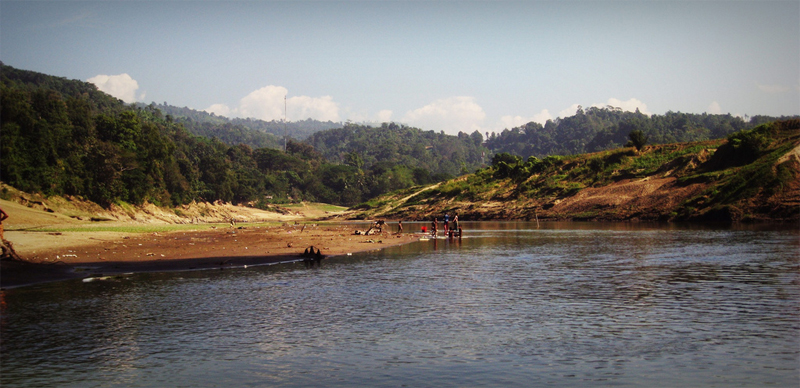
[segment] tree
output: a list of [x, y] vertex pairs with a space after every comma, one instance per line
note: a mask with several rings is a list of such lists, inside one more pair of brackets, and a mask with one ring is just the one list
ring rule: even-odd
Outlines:
[[364, 167], [364, 162], [360, 155], [356, 152], [350, 152], [345, 155], [345, 163], [346, 165], [354, 167], [360, 170]]
[[515, 155], [510, 154], [505, 152], [499, 153], [494, 155], [492, 159], [492, 165], [495, 166], [499, 164], [500, 162], [504, 162], [509, 165], [515, 165], [521, 161], [521, 158]]
[[639, 151], [646, 145], [648, 141], [648, 137], [644, 133], [643, 131], [639, 130], [634, 130], [629, 133], [628, 138], [629, 136], [629, 141], [625, 146], [633, 146]]

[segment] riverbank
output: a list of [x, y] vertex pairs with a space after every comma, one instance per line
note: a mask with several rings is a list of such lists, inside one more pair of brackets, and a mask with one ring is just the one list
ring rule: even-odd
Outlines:
[[[418, 236], [411, 234], [396, 234], [396, 225], [386, 225], [381, 233], [369, 235], [355, 234], [356, 230], [365, 231], [367, 224], [308, 222], [309, 217], [301, 213], [292, 215], [260, 213], [250, 218], [250, 222], [226, 223], [205, 223], [177, 225], [153, 222], [93, 222], [75, 219], [56, 212], [41, 210], [6, 201], [0, 201], [9, 218], [4, 223], [6, 240], [10, 241], [23, 261], [0, 261], [0, 287], [8, 288], [52, 281], [135, 272], [174, 271], [248, 266], [301, 260], [303, 252], [312, 245], [327, 257], [372, 250], [418, 241]], [[242, 207], [241, 212], [251, 211]]]
[[135, 272], [172, 271], [236, 267], [302, 260], [302, 255], [311, 245], [327, 257], [378, 249], [417, 241], [419, 237], [412, 234], [397, 235], [385, 227], [382, 233], [371, 235], [354, 235], [355, 225], [292, 224], [283, 226], [246, 226], [170, 232], [136, 233], [102, 232], [7, 232], [6, 237], [25, 261], [3, 261], [0, 265], [0, 287], [7, 288], [52, 281]]
[[472, 174], [425, 186], [412, 187], [373, 198], [355, 208], [351, 218], [431, 219], [430, 215], [458, 214], [462, 220], [635, 221], [742, 223], [781, 223], [797, 225], [800, 220], [800, 119], [767, 124], [721, 139], [698, 142], [648, 145], [640, 149], [629, 147], [586, 154], [523, 160], [512, 155]]

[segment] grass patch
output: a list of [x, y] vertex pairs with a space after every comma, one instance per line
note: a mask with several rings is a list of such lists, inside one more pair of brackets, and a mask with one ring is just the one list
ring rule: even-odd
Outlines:
[[322, 211], [333, 212], [337, 212], [346, 211], [347, 207], [340, 206], [331, 204], [319, 203], [311, 203], [309, 207]]
[[439, 190], [442, 195], [447, 198], [460, 198], [462, 193], [469, 189], [469, 183], [465, 180], [460, 180], [456, 181], [450, 181], [443, 185], [439, 187]]
[[698, 153], [704, 149], [709, 148], [709, 144], [694, 144], [696, 145], [685, 147], [665, 147], [659, 148], [655, 151], [640, 155], [632, 159], [626, 168], [636, 175], [642, 176], [646, 176], [654, 173], [664, 165], [676, 159], [689, 154], [694, 154]]
[[387, 199], [378, 199], [380, 198], [374, 198], [366, 202], [361, 203], [353, 207], [353, 209], [358, 210], [370, 210], [382, 207], [390, 203], [391, 201]]
[[420, 192], [408, 199], [403, 205], [405, 207], [422, 204], [421, 203], [424, 201], [439, 194], [440, 194], [440, 190], [436, 189], [429, 189]]

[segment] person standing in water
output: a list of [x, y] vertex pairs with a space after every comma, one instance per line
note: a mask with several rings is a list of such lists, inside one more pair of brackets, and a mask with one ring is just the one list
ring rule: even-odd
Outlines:
[[448, 212], [444, 216], [443, 223], [444, 221], [444, 233], [446, 237], [448, 235], [449, 225], [449, 221], [450, 217]]

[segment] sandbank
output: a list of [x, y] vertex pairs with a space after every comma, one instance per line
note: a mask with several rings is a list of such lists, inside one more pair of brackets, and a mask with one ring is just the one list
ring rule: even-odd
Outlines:
[[58, 215], [46, 214], [49, 223], [45, 229], [26, 211], [4, 202], [3, 207], [10, 216], [5, 224], [5, 240], [10, 241], [23, 261], [0, 261], [0, 288], [10, 288], [51, 281], [135, 272], [157, 272], [236, 267], [284, 262], [300, 261], [305, 249], [312, 246], [328, 257], [373, 250], [417, 241], [420, 235], [396, 233], [396, 225], [386, 225], [380, 234], [356, 235], [355, 230], [365, 231], [365, 224], [333, 223], [302, 221], [263, 223], [240, 223], [233, 226], [225, 224], [203, 224], [187, 226], [174, 230], [164, 226], [164, 231], [148, 232], [93, 231], [84, 223], [76, 223], [69, 219], [57, 220]]

